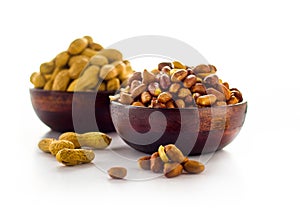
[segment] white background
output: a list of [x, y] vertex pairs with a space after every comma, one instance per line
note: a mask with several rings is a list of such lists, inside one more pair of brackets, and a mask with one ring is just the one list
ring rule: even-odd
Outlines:
[[[231, 0], [223, 1], [154, 1], [55, 1], [18, 1], [12, 0], [0, 2], [0, 34], [1, 74], [0, 80], [1, 94], [1, 172], [0, 181], [1, 207], [6, 213], [27, 212], [42, 212], [49, 213], [60, 212], [101, 213], [110, 211], [147, 213], [160, 212], [243, 213], [272, 212], [299, 213], [299, 151], [299, 75], [299, 59], [300, 41], [299, 24], [300, 16], [297, 1], [235, 1]], [[108, 46], [120, 40], [135, 36], [152, 34], [172, 37], [183, 41], [194, 47], [218, 68], [219, 76], [241, 90], [249, 103], [248, 113], [243, 129], [234, 142], [217, 154], [208, 162], [206, 171], [200, 175], [179, 177], [172, 179], [161, 177], [144, 181], [117, 181], [109, 179], [105, 173], [92, 165], [71, 168], [61, 167], [53, 158], [42, 153], [37, 148], [37, 142], [50, 131], [35, 115], [30, 102], [29, 91], [29, 77], [32, 72], [38, 70], [40, 63], [50, 60], [59, 52], [65, 50], [70, 42], [76, 38], [89, 35], [104, 46]], [[133, 158], [141, 154], [129, 149], [114, 135], [116, 140], [112, 144], [112, 148], [119, 148]], [[97, 153], [97, 161], [108, 166], [117, 163], [106, 153]]]

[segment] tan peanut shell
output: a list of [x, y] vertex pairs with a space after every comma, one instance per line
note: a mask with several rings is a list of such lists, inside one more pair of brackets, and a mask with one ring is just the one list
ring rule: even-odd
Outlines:
[[108, 64], [108, 59], [106, 57], [99, 54], [98, 54], [94, 56], [90, 59], [90, 63], [93, 65], [102, 66]]
[[87, 58], [81, 58], [81, 59], [76, 61], [73, 63], [68, 71], [69, 72], [69, 76], [71, 79], [75, 79], [79, 78], [80, 75], [83, 70], [88, 63], [89, 62]]
[[55, 140], [51, 142], [49, 146], [49, 150], [51, 153], [51, 154], [55, 156], [58, 152], [59, 151], [62, 149], [66, 148], [70, 149], [74, 149], [75, 147], [73, 143], [69, 141], [65, 140]]
[[54, 71], [55, 65], [55, 63], [53, 59], [52, 61], [43, 63], [40, 65], [40, 73], [43, 74], [50, 74]]
[[45, 138], [41, 140], [40, 140], [38, 144], [39, 149], [44, 152], [49, 153], [50, 153], [49, 146], [55, 139], [53, 138]]
[[74, 132], [64, 132], [66, 133], [62, 133], [59, 137], [58, 140], [66, 140], [71, 142], [75, 145], [73, 146], [77, 149], [82, 147], [81, 146], [78, 140], [77, 134]]
[[115, 49], [101, 49], [103, 50], [99, 51], [99, 54], [104, 56], [108, 59], [109, 63], [111, 63], [115, 61], [120, 61], [121, 59], [121, 62], [123, 57], [121, 52]]
[[107, 64], [103, 66], [102, 67], [100, 71], [99, 76], [100, 78], [105, 80], [109, 80], [118, 76], [118, 71], [113, 64]]
[[84, 49], [84, 50], [81, 54], [90, 58], [96, 55], [98, 52], [90, 48], [88, 48]]
[[89, 132], [81, 134], [78, 134], [74, 132], [66, 132], [59, 136], [59, 140], [63, 140], [61, 139], [70, 141], [74, 144], [76, 148], [80, 148], [80, 146], [91, 147], [91, 148], [100, 149], [104, 149], [109, 146], [112, 140], [112, 138], [106, 134], [101, 132]]
[[40, 88], [44, 87], [45, 83], [46, 85], [46, 81], [45, 79], [39, 72], [35, 72], [30, 76], [30, 80], [32, 84], [33, 84], [35, 88]]
[[65, 70], [60, 71], [55, 78], [53, 82], [52, 89], [53, 90], [61, 91], [65, 91], [66, 90], [68, 85], [70, 81], [69, 71], [67, 69], [63, 69]]
[[66, 51], [59, 53], [55, 58], [55, 66], [59, 68], [61, 68], [65, 66], [66, 64], [67, 66], [68, 61], [70, 57], [70, 56], [67, 51]]
[[75, 55], [79, 54], [84, 51], [84, 50], [88, 45], [88, 39], [84, 38], [80, 38], [75, 40], [70, 44], [70, 45], [68, 49], [68, 53], [71, 55]]
[[99, 81], [98, 77], [100, 68], [99, 67], [95, 65], [90, 65], [92, 66], [87, 67], [84, 72], [83, 74], [79, 79], [76, 86], [75, 90], [77, 91], [81, 91], [89, 89], [92, 89], [96, 87]]
[[78, 79], [76, 79], [72, 81], [69, 85], [67, 89], [68, 92], [72, 92], [75, 91], [76, 86], [78, 81], [80, 80]]
[[120, 80], [117, 78], [113, 78], [107, 81], [106, 90], [110, 91], [114, 91], [119, 89], [120, 87]]
[[95, 155], [93, 151], [92, 150], [80, 149], [69, 149], [65, 148], [60, 150], [59, 151], [56, 155], [56, 157], [57, 161], [67, 166], [72, 166], [80, 164], [89, 163], [95, 158]]

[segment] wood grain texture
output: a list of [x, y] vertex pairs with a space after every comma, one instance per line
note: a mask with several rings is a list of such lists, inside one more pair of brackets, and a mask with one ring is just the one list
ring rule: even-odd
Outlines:
[[[222, 149], [231, 142], [238, 134], [244, 123], [247, 109], [247, 102], [243, 102], [235, 105], [202, 108], [182, 109], [157, 109], [124, 105], [112, 101], [111, 108], [111, 114], [116, 130], [120, 136], [128, 145], [137, 150], [150, 154], [156, 151], [160, 145], [166, 145], [172, 143], [176, 144], [177, 147], [182, 150], [185, 155], [195, 155], [213, 152]], [[165, 120], [159, 116], [152, 118], [154, 124], [151, 128], [149, 118], [152, 113], [157, 111], [161, 113], [165, 116], [167, 122], [165, 131], [158, 140], [151, 142], [155, 135], [160, 132]], [[136, 132], [144, 134], [137, 143], [136, 136]], [[128, 128], [128, 121], [134, 131]]]
[[[31, 102], [35, 112], [41, 121], [53, 130], [60, 132], [75, 131], [81, 133], [91, 131], [95, 131], [110, 132], [115, 131], [110, 114], [110, 101], [108, 96], [115, 93], [110, 91], [100, 92], [76, 92], [76, 96], [74, 96], [74, 92], [49, 91], [40, 89], [30, 89]], [[76, 122], [76, 126], [74, 127], [74, 122]], [[75, 117], [76, 121], [73, 121]]]

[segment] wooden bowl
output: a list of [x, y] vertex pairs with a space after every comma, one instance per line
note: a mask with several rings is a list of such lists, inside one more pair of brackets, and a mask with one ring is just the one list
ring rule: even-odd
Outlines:
[[51, 91], [39, 89], [30, 89], [31, 101], [35, 112], [41, 121], [53, 130], [60, 132], [74, 131], [81, 133], [91, 131], [95, 131], [110, 132], [115, 131], [110, 114], [109, 104], [110, 105], [109, 95], [113, 95], [115, 91], [91, 92], [71, 92]]
[[158, 109], [125, 105], [115, 102], [111, 102], [111, 112], [112, 118], [116, 131], [125, 142], [134, 149], [150, 154], [156, 151], [160, 145], [175, 144], [186, 155], [196, 155], [214, 152], [223, 148], [235, 139], [242, 127], [245, 119], [247, 108], [247, 103], [246, 101], [233, 105], [213, 107], [197, 108], [171, 109]]

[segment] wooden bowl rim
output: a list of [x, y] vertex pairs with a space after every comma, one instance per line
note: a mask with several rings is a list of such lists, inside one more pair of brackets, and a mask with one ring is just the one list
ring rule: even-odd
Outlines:
[[85, 91], [80, 91], [72, 92], [66, 91], [50, 90], [46, 90], [38, 88], [29, 88], [30, 92], [30, 93], [35, 92], [37, 92], [41, 94], [48, 94], [61, 95], [65, 95], [67, 94], [72, 95], [76, 93], [77, 94], [85, 94], [90, 95], [95, 94], [110, 95], [116, 93], [116, 91]]
[[237, 106], [248, 105], [248, 102], [245, 100], [244, 100], [241, 102], [236, 104], [232, 104], [224, 106], [220, 106], [206, 107], [199, 108], [195, 107], [189, 108], [153, 108], [141, 106], [137, 106], [127, 105], [114, 101], [111, 101], [111, 104], [116, 105], [122, 106], [126, 108], [135, 109], [137, 110], [142, 109], [149, 109], [149, 111], [157, 110], [162, 111], [168, 111], [181, 110], [185, 111], [194, 110], [205, 110], [213, 108], [229, 108]]

